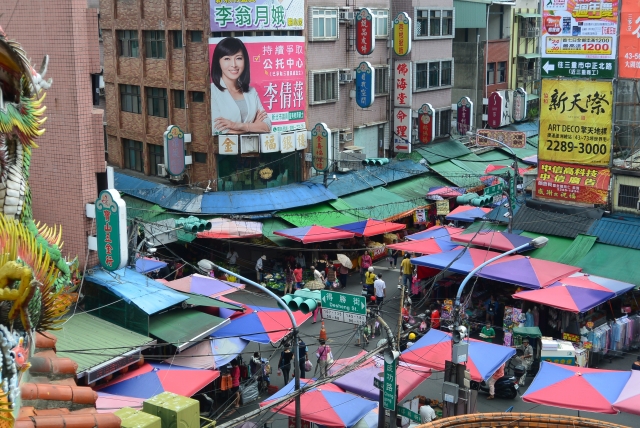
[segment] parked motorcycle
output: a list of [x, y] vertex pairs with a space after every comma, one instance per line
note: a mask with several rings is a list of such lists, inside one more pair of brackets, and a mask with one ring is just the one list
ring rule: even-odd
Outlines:
[[[501, 398], [512, 399], [516, 398], [519, 389], [519, 385], [518, 383], [520, 379], [525, 373], [525, 366], [519, 365], [513, 368], [514, 376], [504, 376], [498, 379], [495, 384], [495, 396]], [[481, 383], [472, 380], [471, 385], [472, 389], [489, 393], [489, 386], [484, 380]]]

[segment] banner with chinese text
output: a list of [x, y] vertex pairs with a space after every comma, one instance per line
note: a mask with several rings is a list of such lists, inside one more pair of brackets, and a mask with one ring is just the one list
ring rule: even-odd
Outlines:
[[540, 127], [538, 153], [539, 160], [559, 161], [589, 165], [608, 165], [610, 160], [612, 111], [613, 103], [611, 82], [604, 82], [580, 80], [557, 80], [543, 79], [540, 113]]
[[395, 89], [394, 94], [394, 107], [402, 107], [411, 108], [412, 102], [412, 95], [413, 91], [412, 86], [412, 63], [409, 61], [395, 61], [394, 80], [394, 85]]
[[393, 129], [393, 133], [394, 151], [397, 153], [411, 153], [412, 134], [411, 129], [412, 114], [411, 109], [407, 108], [394, 108]]
[[[249, 92], [244, 94], [247, 105], [249, 117], [258, 117], [261, 111], [266, 112], [270, 126], [270, 132], [284, 132], [305, 129], [307, 102], [305, 48], [304, 37], [273, 36], [275, 37], [261, 37], [237, 38], [245, 45], [248, 55], [248, 64], [250, 73]], [[215, 127], [216, 116], [236, 122], [240, 121], [240, 110], [236, 102], [217, 88], [212, 81], [211, 90], [213, 133], [218, 133]], [[216, 48], [224, 38], [209, 38], [209, 57], [213, 59]], [[258, 103], [251, 103], [253, 89], [257, 92]]]
[[543, 161], [539, 161], [536, 185], [536, 196], [541, 198], [592, 204], [606, 204], [610, 179], [610, 170], [606, 168]]
[[619, 57], [618, 72], [620, 78], [636, 79], [640, 78], [640, 3], [637, 1], [623, 1], [621, 8], [619, 50]]
[[299, 30], [304, 29], [305, 12], [304, 0], [210, 0], [210, 26], [212, 32], [231, 31], [274, 30]]
[[[611, 67], [616, 56], [618, 9], [618, 0], [595, 0], [591, 1], [559, 0], [543, 0], [543, 20], [541, 53], [543, 58], [543, 77], [550, 75], [569, 77], [592, 76], [603, 78], [611, 73]], [[582, 62], [583, 66], [579, 68], [579, 60], [610, 60], [602, 65], [604, 69], [600, 70], [600, 62], [594, 70], [592, 62]], [[555, 60], [563, 60], [562, 64]], [[552, 59], [551, 63], [545, 59]]]

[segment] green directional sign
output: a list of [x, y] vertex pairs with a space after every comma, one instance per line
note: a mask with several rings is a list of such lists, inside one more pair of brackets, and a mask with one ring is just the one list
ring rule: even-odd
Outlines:
[[365, 296], [329, 291], [325, 290], [321, 290], [321, 295], [322, 307], [326, 309], [331, 309], [355, 314], [366, 315], [366, 300]]
[[374, 378], [374, 387], [378, 389], [383, 390], [384, 386], [384, 384], [383, 380], [376, 378]]
[[398, 408], [398, 415], [403, 416], [417, 423], [422, 423], [421, 418], [419, 414], [414, 412], [407, 408], [402, 406], [401, 406], [399, 407]]
[[484, 196], [493, 196], [502, 195], [503, 188], [501, 183], [497, 185], [491, 186], [485, 188], [484, 191]]
[[396, 407], [397, 389], [396, 376], [397, 360], [395, 360], [390, 364], [385, 361], [384, 366], [383, 400], [383, 407], [388, 410], [395, 411]]
[[583, 78], [608, 79], [613, 79], [615, 76], [615, 60], [606, 59], [570, 58], [541, 58], [541, 78], [554, 77]]

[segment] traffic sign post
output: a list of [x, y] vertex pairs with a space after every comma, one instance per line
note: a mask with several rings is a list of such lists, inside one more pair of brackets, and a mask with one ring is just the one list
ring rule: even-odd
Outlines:
[[398, 415], [408, 418], [413, 421], [417, 423], [422, 423], [420, 415], [403, 406], [399, 406], [398, 409]]
[[396, 381], [396, 376], [397, 360], [395, 360], [391, 363], [386, 362], [385, 360], [384, 367], [383, 400], [383, 407], [388, 410], [395, 411], [396, 409], [397, 386]]
[[356, 314], [353, 313], [334, 310], [332, 309], [322, 308], [322, 314], [323, 318], [336, 321], [359, 325], [362, 325], [366, 323], [366, 315]]
[[355, 295], [325, 290], [321, 290], [321, 299], [323, 308], [355, 314], [364, 315], [366, 316], [366, 297], [359, 295]]
[[383, 390], [384, 386], [384, 384], [383, 380], [376, 378], [374, 378], [374, 387], [376, 387], [378, 389]]
[[498, 184], [496, 185], [490, 186], [485, 188], [484, 191], [484, 196], [492, 196], [502, 195], [503, 189], [502, 184]]

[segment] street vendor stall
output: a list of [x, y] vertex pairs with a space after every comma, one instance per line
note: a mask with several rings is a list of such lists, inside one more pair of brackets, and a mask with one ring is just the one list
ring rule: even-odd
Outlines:
[[300, 227], [276, 231], [272, 232], [276, 235], [282, 236], [295, 241], [301, 242], [304, 244], [329, 241], [347, 239], [354, 237], [354, 233], [337, 230], [336, 229], [313, 225], [313, 226]]

